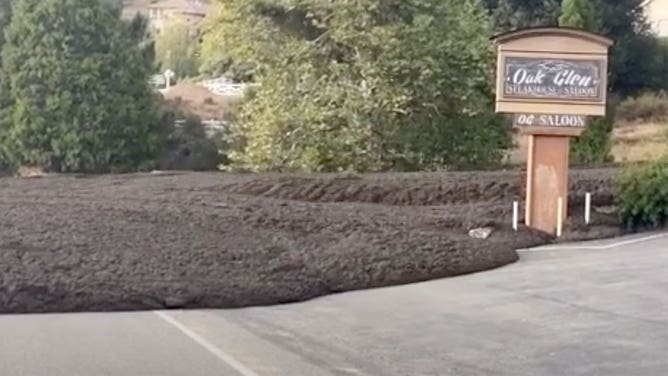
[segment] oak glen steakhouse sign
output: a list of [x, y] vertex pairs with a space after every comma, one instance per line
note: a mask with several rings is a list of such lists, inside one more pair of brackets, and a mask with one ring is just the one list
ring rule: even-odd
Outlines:
[[613, 42], [608, 38], [582, 30], [569, 28], [528, 28], [498, 35], [493, 38], [497, 53], [496, 112], [513, 115], [515, 124], [528, 139], [525, 212], [525, 225], [561, 237], [563, 222], [568, 218], [569, 200], [568, 178], [570, 139], [581, 134], [586, 127], [588, 116], [604, 116], [606, 112], [608, 51]]
[[515, 57], [505, 57], [504, 65], [505, 67], [504, 98], [566, 99], [571, 100], [601, 100], [601, 62], [594, 60], [555, 59]]

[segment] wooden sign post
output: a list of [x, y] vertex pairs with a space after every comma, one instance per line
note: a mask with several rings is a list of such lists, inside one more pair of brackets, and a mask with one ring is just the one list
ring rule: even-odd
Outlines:
[[606, 109], [608, 51], [613, 41], [599, 35], [576, 29], [564, 28], [533, 28], [502, 34], [494, 38], [498, 55], [496, 97], [496, 112], [514, 114], [514, 123], [529, 138], [525, 225], [556, 235], [567, 216], [568, 202], [568, 173], [570, 138], [579, 135], [586, 128], [587, 116], [604, 116]]

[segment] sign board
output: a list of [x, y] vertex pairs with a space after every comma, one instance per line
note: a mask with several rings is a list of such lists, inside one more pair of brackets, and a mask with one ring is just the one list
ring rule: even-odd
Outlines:
[[513, 125], [521, 127], [567, 127], [584, 128], [587, 123], [587, 117], [583, 115], [547, 114], [515, 114], [513, 117]]
[[506, 99], [539, 99], [547, 101], [557, 100], [580, 101], [601, 101], [604, 89], [600, 84], [606, 81], [602, 75], [604, 70], [603, 66], [604, 62], [599, 60], [552, 59], [505, 56], [503, 64], [505, 68], [504, 75], [503, 94]]
[[528, 139], [527, 175], [525, 225], [559, 236], [568, 211], [568, 177], [570, 137], [577, 136], [583, 132], [587, 123], [587, 116], [604, 116], [606, 109], [608, 51], [613, 42], [604, 37], [581, 30], [566, 28], [531, 28], [500, 35], [494, 38], [497, 51], [496, 112], [514, 114], [514, 123]]
[[608, 50], [612, 43], [608, 38], [580, 30], [565, 28], [537, 28], [517, 31], [500, 35], [494, 39], [498, 55], [496, 97], [496, 112], [515, 113], [569, 114], [577, 115], [604, 116], [606, 111]]

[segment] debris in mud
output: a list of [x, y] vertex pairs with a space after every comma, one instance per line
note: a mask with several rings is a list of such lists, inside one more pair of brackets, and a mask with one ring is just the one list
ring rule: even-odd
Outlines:
[[471, 238], [478, 239], [486, 239], [490, 236], [493, 231], [493, 228], [489, 227], [482, 227], [484, 228], [479, 228], [473, 229], [469, 231], [469, 235]]

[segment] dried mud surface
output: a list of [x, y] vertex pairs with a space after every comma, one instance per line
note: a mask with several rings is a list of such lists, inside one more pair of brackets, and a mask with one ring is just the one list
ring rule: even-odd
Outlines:
[[[317, 176], [226, 175], [214, 173], [175, 173], [92, 176], [52, 176], [30, 179], [0, 178], [0, 313], [128, 310], [166, 308], [223, 308], [300, 301], [335, 292], [407, 283], [486, 270], [510, 263], [518, 259], [515, 250], [551, 241], [546, 235], [523, 229], [517, 233], [510, 230], [510, 209], [507, 200], [521, 191], [521, 173], [489, 173], [374, 175], [351, 179], [345, 176]], [[578, 189], [596, 191], [595, 201], [607, 201], [609, 172], [593, 170], [574, 182]], [[584, 231], [578, 223], [572, 225], [573, 238], [597, 237], [617, 229], [609, 217], [596, 218], [600, 226]], [[466, 234], [469, 228], [486, 225], [496, 228], [489, 239], [472, 239]]]
[[[233, 179], [226, 180], [221, 188], [227, 192], [266, 197], [317, 202], [363, 202], [390, 205], [438, 205], [499, 202], [510, 201], [524, 197], [526, 176], [523, 171], [515, 170], [506, 171], [384, 174], [338, 174], [304, 175], [294, 174], [238, 175]], [[612, 167], [598, 169], [572, 169], [569, 178], [570, 200], [575, 204], [582, 202], [586, 192], [593, 193], [595, 204], [605, 205], [612, 201], [611, 181], [616, 170]]]

